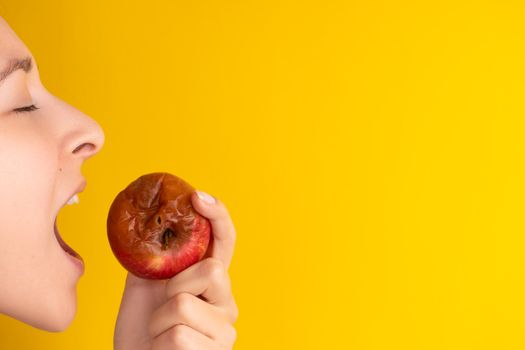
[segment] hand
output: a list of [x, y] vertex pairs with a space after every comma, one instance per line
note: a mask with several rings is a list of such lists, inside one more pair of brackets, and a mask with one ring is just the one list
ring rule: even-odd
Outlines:
[[192, 349], [221, 350], [232, 349], [237, 336], [234, 324], [238, 317], [238, 309], [232, 294], [228, 269], [232, 258], [236, 236], [236, 231], [227, 209], [222, 202], [216, 199], [214, 204], [205, 204], [194, 191], [191, 198], [193, 207], [202, 215], [210, 220], [212, 232], [210, 245], [203, 259], [168, 280], [150, 280], [142, 279], [128, 273], [114, 333], [114, 350], [143, 350]]

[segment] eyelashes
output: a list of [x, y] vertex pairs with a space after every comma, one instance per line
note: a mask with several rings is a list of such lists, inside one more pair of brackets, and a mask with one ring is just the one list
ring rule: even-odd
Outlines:
[[31, 112], [40, 108], [38, 107], [33, 104], [33, 105], [28, 106], [14, 109], [13, 112], [18, 113], [24, 113]]

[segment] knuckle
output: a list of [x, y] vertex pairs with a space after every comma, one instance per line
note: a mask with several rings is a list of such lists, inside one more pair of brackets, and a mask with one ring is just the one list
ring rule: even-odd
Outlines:
[[228, 323], [234, 325], [237, 320], [239, 315], [239, 311], [237, 306], [234, 300], [232, 300], [229, 307], [226, 309], [224, 309], [224, 314], [226, 318]]
[[193, 298], [190, 294], [182, 292], [184, 293], [179, 293], [174, 296], [171, 301], [170, 306], [172, 312], [178, 315], [183, 319], [187, 319], [187, 316], [191, 315], [192, 312]]
[[231, 345], [233, 345], [237, 339], [237, 331], [234, 326], [230, 326], [229, 329], [229, 341]]
[[171, 343], [175, 349], [183, 349], [188, 348], [191, 342], [189, 329], [184, 325], [176, 325], [170, 329], [169, 334], [169, 339]]
[[206, 262], [204, 266], [205, 271], [204, 274], [213, 282], [219, 282], [223, 280], [225, 272], [224, 264], [223, 263], [220, 259], [213, 257], [208, 257], [210, 258], [206, 258]]

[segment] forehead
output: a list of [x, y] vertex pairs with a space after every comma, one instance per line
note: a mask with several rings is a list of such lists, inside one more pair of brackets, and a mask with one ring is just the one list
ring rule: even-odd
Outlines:
[[29, 50], [21, 40], [4, 19], [0, 15], [0, 70], [6, 65], [9, 60], [15, 58], [31, 56], [31, 54]]

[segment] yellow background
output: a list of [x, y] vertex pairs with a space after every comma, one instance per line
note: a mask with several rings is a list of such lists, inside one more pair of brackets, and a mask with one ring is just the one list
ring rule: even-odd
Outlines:
[[37, 58], [43, 82], [49, 90], [99, 121], [106, 134], [105, 149], [82, 168], [89, 183], [78, 206], [66, 207], [58, 217], [63, 236], [86, 259], [86, 273], [78, 284], [79, 311], [71, 327], [63, 333], [46, 333], [5, 317], [0, 318], [2, 349], [110, 349], [125, 273], [110, 252], [105, 229], [106, 214], [115, 195], [137, 176], [154, 171], [169, 171], [226, 202], [239, 234], [230, 273], [239, 310], [237, 349], [522, 349], [525, 345], [525, 243], [524, 230], [525, 172], [524, 65], [525, 9], [521, 1], [189, 1], [4, 1], [0, 12]]

